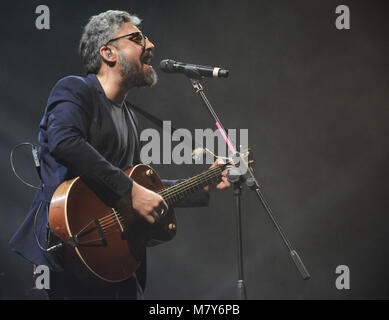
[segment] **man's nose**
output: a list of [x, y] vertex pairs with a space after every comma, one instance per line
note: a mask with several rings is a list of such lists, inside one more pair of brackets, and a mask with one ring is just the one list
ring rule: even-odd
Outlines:
[[148, 39], [150, 38], [147, 38], [146, 41], [145, 46], [145, 50], [153, 50], [155, 47], [153, 43]]

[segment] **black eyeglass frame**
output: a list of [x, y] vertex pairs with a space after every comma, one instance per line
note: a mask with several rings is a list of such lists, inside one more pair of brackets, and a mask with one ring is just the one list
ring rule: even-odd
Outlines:
[[[128, 41], [129, 40], [132, 41], [139, 45], [141, 45], [144, 49], [146, 45], [147, 36], [143, 35], [143, 33], [139, 31], [138, 31], [115, 38], [111, 39], [103, 46], [106, 46], [111, 42], [124, 38], [129, 37]], [[134, 37], [138, 35], [141, 35], [142, 37], [143, 44], [140, 42], [134, 40]]]

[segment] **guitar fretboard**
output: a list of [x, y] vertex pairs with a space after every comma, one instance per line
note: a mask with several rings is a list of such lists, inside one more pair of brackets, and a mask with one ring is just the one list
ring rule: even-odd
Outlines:
[[162, 196], [169, 206], [190, 195], [200, 190], [204, 187], [214, 182], [220, 178], [222, 171], [222, 167], [214, 167], [200, 174], [190, 178], [182, 182], [178, 183], [159, 192], [158, 193]]

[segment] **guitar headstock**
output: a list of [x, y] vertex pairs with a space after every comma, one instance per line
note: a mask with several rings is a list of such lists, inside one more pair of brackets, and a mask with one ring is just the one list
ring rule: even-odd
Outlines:
[[[208, 153], [214, 156], [214, 160], [221, 159], [225, 162], [225, 166], [232, 166], [236, 167], [237, 163], [234, 160], [235, 156], [231, 157], [233, 158], [227, 157], [220, 157], [216, 155], [208, 149], [206, 148], [197, 148], [192, 152], [192, 156], [194, 159], [204, 156], [202, 155], [208, 152]], [[245, 151], [243, 151], [239, 152], [239, 154], [242, 159], [247, 162], [248, 166], [251, 171], [254, 171], [253, 167], [254, 161], [253, 153], [251, 148], [249, 148]]]

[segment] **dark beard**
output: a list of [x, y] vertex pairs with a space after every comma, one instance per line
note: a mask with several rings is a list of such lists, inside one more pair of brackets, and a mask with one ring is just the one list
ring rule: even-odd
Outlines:
[[118, 55], [119, 67], [119, 71], [125, 82], [129, 84], [134, 87], [154, 86], [158, 82], [158, 78], [157, 74], [154, 69], [150, 68], [144, 72], [143, 69], [139, 69], [139, 66], [135, 63], [126, 58], [120, 51]]

